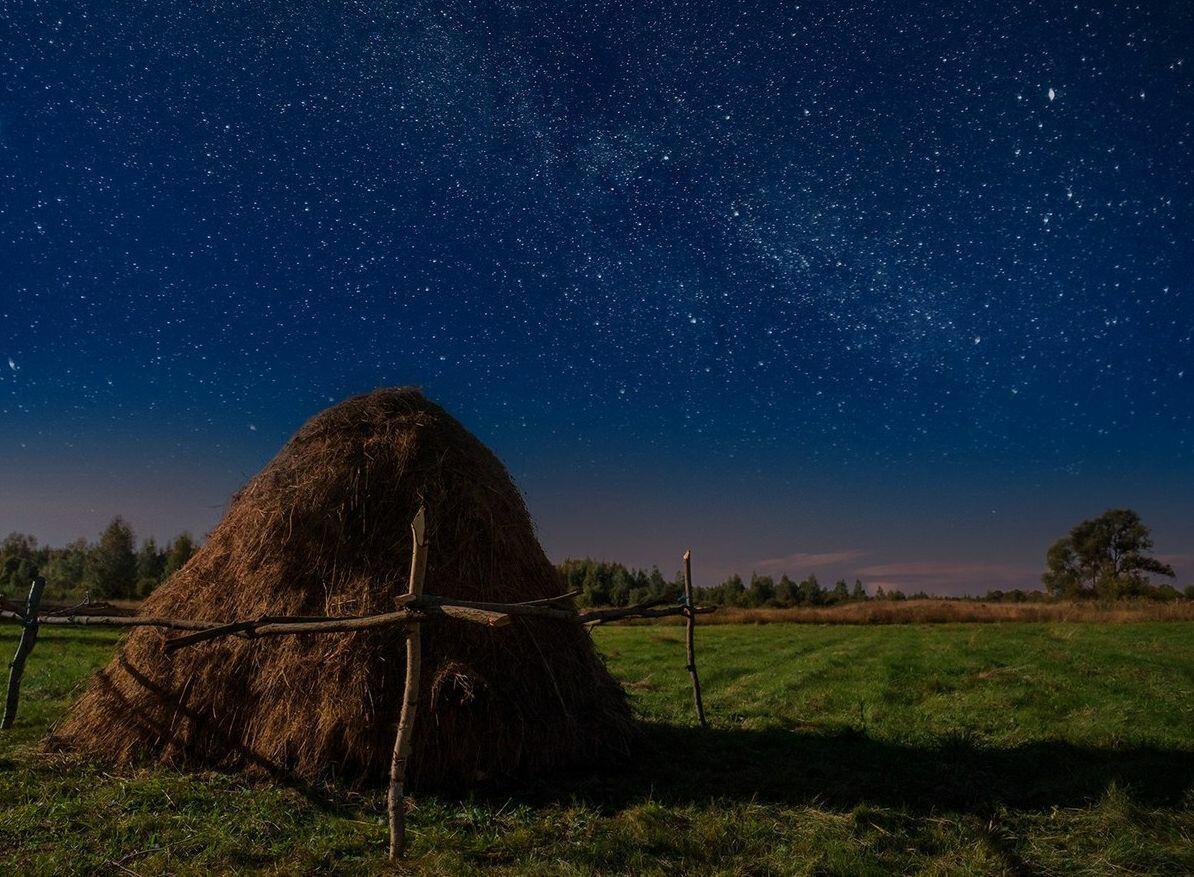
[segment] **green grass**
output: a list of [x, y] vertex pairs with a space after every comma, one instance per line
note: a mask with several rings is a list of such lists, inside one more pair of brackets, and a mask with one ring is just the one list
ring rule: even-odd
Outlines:
[[[480, 792], [466, 799], [422, 798], [411, 818], [412, 849], [403, 871], [431, 874], [643, 874], [1188, 874], [1194, 862], [1194, 625], [1143, 623], [1118, 625], [720, 626], [700, 630], [698, 652], [712, 729], [695, 729], [680, 627], [599, 628], [595, 637], [645, 720], [640, 752], [630, 766]], [[251, 870], [267, 873], [363, 873], [386, 870], [382, 801], [375, 795], [319, 804], [287, 789], [232, 776], [147, 770], [124, 776], [35, 756], [31, 747], [65, 709], [77, 684], [111, 655], [117, 637], [101, 632], [44, 630], [29, 663], [17, 729], [0, 735], [0, 873], [206, 873]], [[0, 654], [13, 651], [16, 630], [0, 628]]]

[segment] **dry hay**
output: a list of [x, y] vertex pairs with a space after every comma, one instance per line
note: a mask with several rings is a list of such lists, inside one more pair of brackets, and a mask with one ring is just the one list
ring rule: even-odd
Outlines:
[[[552, 597], [561, 591], [557, 575], [537, 541], [525, 504], [501, 462], [451, 416], [416, 390], [402, 387], [354, 397], [315, 416], [238, 495], [199, 553], [146, 600], [140, 614], [222, 621], [270, 615], [343, 615], [388, 612], [406, 588], [412, 546], [409, 523], [422, 502], [427, 508], [429, 552], [425, 592], [463, 599], [510, 602]], [[311, 783], [378, 783], [386, 775], [403, 688], [404, 635], [401, 627], [347, 634], [289, 636], [257, 640], [227, 638], [164, 654], [162, 633], [145, 627], [132, 632], [113, 661], [96, 675], [53, 737], [54, 744], [121, 765], [147, 761], [238, 770], [261, 770]], [[571, 621], [521, 617], [496, 631], [449, 619], [424, 625], [423, 686], [410, 776], [418, 788], [467, 784], [492, 776], [531, 774], [578, 762], [594, 763], [625, 752], [633, 726], [624, 694], [602, 664], [585, 629]]]
[[[872, 600], [821, 607], [755, 608], [720, 607], [717, 613], [702, 618], [702, 624], [758, 624], [781, 623], [838, 624], [1009, 623], [1023, 622], [1044, 623], [1126, 623], [1156, 621], [1194, 621], [1194, 605], [1190, 601], [1160, 602], [1145, 599], [1102, 603], [1095, 601], [1026, 602], [1022, 603], [999, 602], [995, 603], [966, 599], [929, 598], [902, 600]], [[661, 619], [656, 623], [667, 624], [672, 619]]]

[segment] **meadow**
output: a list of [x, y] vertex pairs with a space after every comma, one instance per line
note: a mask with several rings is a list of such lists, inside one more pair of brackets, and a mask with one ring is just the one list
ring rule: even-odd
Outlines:
[[[599, 627], [594, 637], [643, 718], [642, 740], [631, 761], [543, 781], [483, 789], [464, 798], [421, 797], [411, 818], [411, 850], [402, 871], [417, 874], [736, 874], [1189, 874], [1194, 866], [1194, 625], [1146, 620], [1136, 623], [901, 624], [897, 625], [723, 624], [698, 630], [698, 652], [711, 728], [695, 728], [680, 628], [664, 624]], [[35, 748], [89, 672], [107, 662], [119, 638], [113, 632], [45, 629], [26, 671], [19, 723], [0, 737], [0, 872], [38, 874], [370, 873], [388, 871], [382, 797], [341, 792], [323, 796], [236, 776], [143, 769], [123, 776], [60, 756], [37, 755]], [[0, 626], [0, 655], [15, 647], [16, 627]]]

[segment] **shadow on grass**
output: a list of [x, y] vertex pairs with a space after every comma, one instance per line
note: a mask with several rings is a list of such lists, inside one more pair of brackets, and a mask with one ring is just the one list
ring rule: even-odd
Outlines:
[[[1113, 785], [1141, 806], [1172, 807], [1188, 802], [1194, 783], [1194, 750], [1135, 746], [1098, 748], [1045, 740], [1004, 748], [985, 746], [965, 738], [921, 745], [875, 739], [863, 733], [846, 731], [707, 729], [645, 721], [633, 759], [618, 765], [589, 766], [586, 771], [556, 772], [549, 781], [505, 781], [462, 796], [505, 801], [512, 797], [527, 803], [583, 803], [609, 812], [649, 799], [669, 806], [711, 802], [751, 802], [848, 810], [860, 805], [901, 808], [916, 813], [944, 812], [986, 814], [1000, 807], [1035, 811], [1090, 805]], [[185, 694], [165, 690], [122, 658], [121, 666], [135, 683], [156, 696], [164, 711], [145, 713], [101, 670], [97, 679], [130, 720], [144, 725], [146, 739], [162, 741], [175, 737], [175, 719], [185, 717], [201, 732], [200, 755], [179, 762], [227, 762], [219, 753], [235, 753], [238, 767], [248, 766], [299, 792], [320, 808], [336, 808], [346, 803], [335, 788], [315, 788], [293, 776], [287, 768], [247, 748], [220, 725], [187, 706]], [[451, 792], [440, 796], [447, 800], [461, 796]]]
[[862, 805], [903, 808], [915, 812], [943, 811], [983, 814], [1002, 806], [1026, 811], [1089, 805], [1113, 784], [1140, 804], [1157, 807], [1180, 805], [1194, 783], [1194, 752], [1143, 747], [1107, 749], [1087, 748], [1060, 741], [1041, 741], [1010, 748], [991, 748], [960, 740], [925, 747], [877, 740], [857, 732], [818, 734], [801, 731], [701, 729], [646, 723], [639, 752], [633, 762], [595, 776], [591, 773], [559, 777], [549, 784], [525, 784], [502, 790], [529, 802], [577, 801], [612, 810], [647, 799], [672, 806], [713, 800], [816, 806], [847, 810]]

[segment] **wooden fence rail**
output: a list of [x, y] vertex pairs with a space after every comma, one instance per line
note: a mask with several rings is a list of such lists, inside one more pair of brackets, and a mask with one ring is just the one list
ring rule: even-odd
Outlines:
[[395, 611], [359, 616], [265, 616], [228, 622], [94, 613], [105, 610], [119, 611], [105, 604], [84, 603], [39, 611], [45, 580], [36, 577], [24, 606], [0, 598], [0, 621], [16, 622], [23, 627], [18, 647], [11, 663], [2, 729], [10, 728], [15, 720], [21, 680], [27, 657], [35, 645], [40, 625], [60, 625], [129, 628], [152, 627], [188, 633], [165, 638], [164, 648], [167, 653], [227, 636], [254, 638], [287, 635], [345, 633], [409, 624], [406, 640], [406, 680], [392, 756], [387, 802], [390, 830], [389, 857], [397, 860], [405, 851], [405, 777], [411, 751], [421, 672], [421, 623], [449, 618], [498, 629], [510, 624], [514, 616], [547, 617], [593, 626], [624, 619], [682, 616], [686, 619], [686, 670], [691, 674], [697, 718], [702, 726], [707, 726], [695, 661], [694, 630], [696, 616], [716, 609], [692, 604], [690, 552], [684, 554], [684, 590], [678, 605], [661, 606], [659, 600], [628, 607], [578, 611], [569, 604], [577, 592], [519, 603], [495, 603], [459, 600], [423, 593], [428, 548], [424, 509], [420, 509], [412, 523], [413, 552], [407, 592], [395, 600]]

